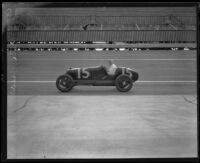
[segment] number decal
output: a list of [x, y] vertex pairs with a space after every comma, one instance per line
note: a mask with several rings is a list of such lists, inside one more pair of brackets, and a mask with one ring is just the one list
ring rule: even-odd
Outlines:
[[128, 68], [126, 68], [126, 73], [129, 74], [130, 78], [132, 78], [132, 74]]
[[88, 68], [82, 68], [82, 77], [84, 78], [88, 78], [90, 75], [91, 74], [87, 71], [85, 70]]
[[126, 68], [122, 67], [122, 72], [123, 76], [125, 73], [125, 69]]
[[90, 74], [86, 69], [88, 68], [82, 68], [82, 70], [81, 72], [81, 68], [77, 68], [77, 78], [80, 79], [81, 79], [81, 77], [85, 79], [89, 77], [90, 75]]
[[123, 67], [122, 68], [122, 72], [123, 76], [124, 74], [128, 74], [132, 79], [132, 74], [130, 70], [130, 69]]
[[80, 79], [81, 77], [81, 69], [79, 68], [77, 68], [78, 74], [77, 78]]

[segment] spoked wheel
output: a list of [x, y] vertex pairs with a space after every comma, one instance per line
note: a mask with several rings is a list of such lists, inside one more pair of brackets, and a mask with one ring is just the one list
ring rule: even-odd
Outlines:
[[118, 76], [115, 82], [116, 87], [118, 91], [123, 92], [127, 92], [132, 88], [133, 84], [133, 82], [131, 78], [127, 75], [122, 75]]
[[56, 81], [56, 85], [58, 89], [62, 92], [66, 92], [70, 91], [73, 87], [74, 86], [74, 82], [71, 76], [69, 75], [62, 75], [58, 77]]

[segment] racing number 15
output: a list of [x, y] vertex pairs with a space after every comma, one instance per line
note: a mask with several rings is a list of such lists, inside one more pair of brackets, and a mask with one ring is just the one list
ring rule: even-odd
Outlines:
[[122, 74], [129, 74], [129, 75], [132, 79], [132, 74], [129, 70], [128, 68], [122, 68]]
[[89, 77], [90, 75], [90, 73], [85, 69], [87, 68], [82, 68], [82, 74], [81, 72], [81, 68], [76, 69], [78, 70], [78, 79], [80, 79], [82, 75], [82, 78], [86, 78], [85, 79]]

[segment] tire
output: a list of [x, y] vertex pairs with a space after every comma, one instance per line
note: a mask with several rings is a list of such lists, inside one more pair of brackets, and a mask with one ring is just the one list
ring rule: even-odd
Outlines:
[[69, 75], [65, 74], [67, 75], [62, 75], [58, 77], [56, 81], [56, 85], [59, 91], [60, 90], [62, 92], [68, 92], [73, 88], [74, 84], [73, 78]]
[[123, 92], [127, 92], [132, 88], [133, 84], [133, 82], [131, 78], [127, 75], [120, 75], [116, 78], [115, 83], [116, 87], [118, 91]]

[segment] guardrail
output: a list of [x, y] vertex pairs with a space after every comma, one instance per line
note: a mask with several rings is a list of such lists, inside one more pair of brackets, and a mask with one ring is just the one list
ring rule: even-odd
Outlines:
[[191, 48], [195, 48], [197, 47], [196, 43], [138, 43], [134, 44], [7, 44], [7, 48], [29, 48], [27, 49], [36, 48], [182, 48], [186, 47]]
[[7, 41], [40, 41], [94, 41], [112, 41], [116, 42], [135, 41], [140, 42], [138, 41], [154, 42], [158, 42], [162, 41], [164, 42], [168, 41], [172, 42], [182, 42], [184, 41], [189, 42], [196, 41], [196, 34], [197, 34], [196, 30], [166, 30], [147, 30], [149, 31], [143, 30], [139, 30], [129, 31], [123, 30], [105, 31], [97, 30], [83, 31], [75, 30], [71, 31], [59, 30], [52, 31], [54, 30], [42, 30], [44, 31], [39, 30], [37, 31], [33, 30], [31, 31], [8, 31], [7, 34]]

